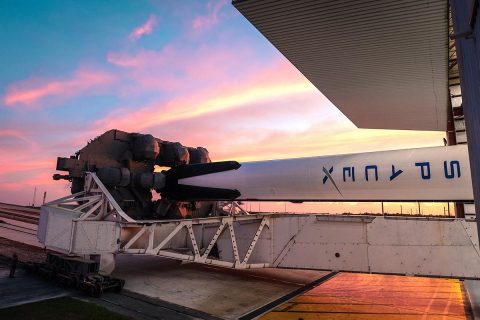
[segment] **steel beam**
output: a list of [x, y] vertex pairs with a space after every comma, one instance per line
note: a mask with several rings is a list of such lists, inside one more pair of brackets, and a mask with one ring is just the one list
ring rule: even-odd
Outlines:
[[478, 51], [475, 38], [478, 33], [478, 27], [475, 28], [475, 21], [470, 20], [474, 16], [472, 10], [478, 10], [474, 4], [477, 0], [450, 0], [450, 4], [453, 22], [454, 33], [454, 37], [456, 41], [456, 48], [462, 94], [463, 99], [462, 104], [465, 116], [466, 127], [473, 191], [475, 203], [477, 230], [480, 237], [480, 73]]

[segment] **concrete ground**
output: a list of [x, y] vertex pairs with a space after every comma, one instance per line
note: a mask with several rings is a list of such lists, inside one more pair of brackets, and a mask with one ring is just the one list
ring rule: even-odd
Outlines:
[[233, 270], [190, 263], [183, 263], [176, 261], [157, 257], [118, 255], [114, 276], [127, 280], [124, 289], [130, 292], [200, 311], [211, 316], [226, 319], [235, 319], [258, 308], [326, 275], [328, 272], [321, 271], [299, 270], [266, 269], [252, 270]]
[[[115, 311], [133, 316], [140, 319], [190, 319], [194, 318], [213, 319], [234, 319], [289, 293], [327, 274], [321, 271], [267, 269], [247, 270], [233, 270], [176, 261], [159, 257], [118, 255], [115, 276], [126, 280], [125, 291], [119, 296], [109, 292], [101, 299], [96, 301], [80, 294], [74, 294], [78, 298], [91, 301]], [[1, 239], [5, 242], [0, 247], [0, 255], [11, 257], [14, 251], [22, 261], [43, 261], [45, 253], [39, 245], [33, 231], [23, 230], [24, 226], [4, 226], [0, 225], [0, 235], [11, 240]], [[1, 284], [0, 297], [4, 302], [3, 308], [9, 306], [6, 302], [17, 299], [18, 304], [32, 302], [64, 295], [64, 292], [59, 293], [58, 288], [39, 279], [32, 278], [28, 280], [31, 286], [17, 287], [10, 282], [11, 297], [7, 298], [3, 291], [7, 284]], [[8, 281], [4, 276], [1, 281]]]
[[66, 296], [72, 293], [40, 279], [26, 275], [24, 271], [20, 269], [16, 270], [14, 278], [9, 278], [9, 270], [8, 265], [0, 264], [0, 309], [19, 305], [29, 303]]
[[104, 293], [101, 298], [94, 298], [83, 295], [76, 295], [74, 298], [87, 302], [96, 304], [116, 313], [127, 316], [137, 320], [220, 320], [222, 319], [196, 310], [189, 309], [179, 305], [171, 304], [161, 300], [150, 298], [133, 293], [124, 291], [120, 294], [108, 292]]
[[465, 279], [464, 284], [465, 289], [468, 294], [469, 304], [470, 302], [471, 309], [473, 316], [474, 319], [480, 319], [480, 280], [466, 280]]
[[[8, 265], [0, 263], [0, 309], [67, 295], [105, 307], [115, 312], [142, 320], [152, 320], [171, 319], [178, 320], [205, 319], [209, 320], [234, 319], [247, 315], [244, 319], [251, 319], [252, 311], [302, 288], [329, 273], [320, 271], [273, 269], [243, 270], [233, 270], [176, 261], [157, 257], [120, 255], [118, 259], [115, 275], [126, 280], [125, 290], [119, 294], [107, 292], [99, 299], [88, 297], [77, 291], [65, 290], [45, 281], [27, 275], [19, 268], [14, 279], [8, 279]], [[319, 285], [295, 296], [290, 296], [286, 302], [270, 304], [271, 310], [264, 310], [261, 319], [414, 319], [477, 319], [480, 302], [480, 281], [398, 276], [346, 273], [338, 273]]]

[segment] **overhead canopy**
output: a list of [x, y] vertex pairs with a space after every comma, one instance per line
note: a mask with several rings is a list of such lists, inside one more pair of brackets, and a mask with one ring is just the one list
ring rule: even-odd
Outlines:
[[446, 130], [448, 98], [448, 21], [447, 0], [234, 0], [233, 4], [252, 24], [358, 127], [369, 128], [427, 130]]

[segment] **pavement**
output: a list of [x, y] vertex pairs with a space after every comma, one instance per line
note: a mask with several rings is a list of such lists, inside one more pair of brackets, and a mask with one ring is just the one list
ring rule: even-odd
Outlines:
[[115, 276], [126, 280], [125, 289], [119, 294], [106, 292], [100, 299], [88, 297], [77, 291], [65, 290], [45, 281], [25, 274], [23, 270], [18, 268], [14, 279], [8, 278], [8, 265], [0, 263], [0, 309], [43, 300], [67, 296], [97, 304], [118, 313], [142, 320], [169, 319], [178, 320], [201, 319], [213, 320], [222, 319], [251, 319], [258, 316], [262, 319], [305, 319], [477, 319], [480, 309], [480, 280], [466, 280], [350, 273], [333, 273], [324, 271], [273, 269], [236, 270], [176, 261], [159, 257], [118, 255]]
[[125, 315], [137, 320], [196, 320], [200, 319], [211, 320], [220, 320], [222, 319], [196, 310], [189, 309], [183, 306], [169, 303], [164, 301], [143, 296], [127, 291], [122, 291], [120, 294], [108, 292], [104, 293], [101, 298], [94, 298], [82, 295], [75, 296], [76, 299], [95, 304], [101, 306], [119, 314]]
[[467, 293], [468, 293], [468, 297], [472, 313], [474, 319], [479, 319], [480, 320], [480, 280], [465, 280], [464, 282], [464, 286]]
[[121, 292], [120, 294], [109, 292], [105, 292], [101, 298], [92, 298], [77, 290], [69, 289], [64, 289], [51, 282], [46, 281], [38, 277], [28, 274], [22, 269], [17, 267], [14, 278], [9, 278], [10, 268], [8, 263], [3, 259], [0, 263], [0, 309], [6, 308], [68, 296], [104, 307], [114, 312], [132, 317], [132, 319], [147, 320], [186, 320], [195, 319], [218, 320], [219, 318], [194, 310], [178, 305], [171, 304], [157, 299], [153, 299], [130, 292]]
[[0, 264], [0, 309], [50, 299], [71, 295], [71, 292], [60, 288], [38, 278], [27, 275], [22, 269], [17, 268], [14, 278], [9, 278], [9, 269], [8, 265]]
[[325, 271], [272, 269], [263, 269], [235, 270], [189, 263], [182, 263], [178, 261], [152, 256], [140, 256], [118, 255], [115, 271], [113, 275], [126, 280], [124, 289], [132, 293], [192, 309], [214, 317], [225, 319], [236, 319], [243, 315], [272, 302], [330, 273]]
[[121, 256], [117, 256], [117, 265], [114, 276], [127, 280], [124, 289], [120, 294], [106, 292], [98, 299], [87, 296], [76, 290], [67, 290], [36, 277], [28, 275], [21, 269], [17, 269], [15, 279], [8, 278], [9, 269], [7, 264], [0, 265], [0, 309], [59, 297], [68, 296], [102, 306], [112, 311], [142, 320], [163, 319], [185, 320], [190, 319], [205, 319], [209, 320], [228, 319], [235, 319], [282, 297], [329, 273], [321, 271], [271, 269], [246, 270], [233, 270], [188, 263], [158, 257], [142, 256]]

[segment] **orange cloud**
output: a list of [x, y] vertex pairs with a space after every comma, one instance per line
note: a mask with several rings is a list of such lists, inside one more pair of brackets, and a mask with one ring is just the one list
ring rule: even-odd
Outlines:
[[158, 19], [155, 15], [151, 14], [150, 15], [147, 21], [143, 24], [135, 29], [130, 33], [128, 37], [130, 41], [135, 41], [139, 39], [143, 36], [152, 33], [154, 28], [158, 23]]
[[114, 82], [114, 77], [108, 73], [103, 71], [80, 68], [68, 79], [55, 80], [51, 80], [36, 78], [29, 79], [10, 85], [3, 99], [3, 103], [8, 106], [20, 105], [27, 106], [40, 106], [44, 100], [48, 98], [68, 98], [74, 96], [84, 94], [87, 90], [95, 89], [101, 86]]
[[177, 121], [181, 121], [227, 110], [239, 108], [247, 104], [260, 103], [265, 100], [280, 99], [288, 96], [308, 92], [319, 94], [317, 90], [313, 85], [300, 75], [289, 65], [282, 61], [265, 70], [258, 74], [253, 75], [248, 81], [236, 87], [232, 86], [212, 90], [198, 94], [174, 99], [165, 103], [154, 103], [140, 108], [132, 113], [131, 109], [116, 111], [95, 124], [95, 128], [109, 129], [113, 127], [128, 131], [139, 131]]
[[186, 145], [203, 146], [208, 149], [213, 160], [217, 161], [226, 160], [249, 161], [326, 155], [380, 150], [409, 148], [442, 145], [443, 132], [429, 132], [358, 129], [317, 92], [306, 92], [276, 97], [260, 102], [256, 101], [237, 108], [218, 111], [214, 114], [206, 114], [194, 118], [184, 119], [166, 123], [143, 130], [153, 134], [162, 139], [174, 139]]
[[206, 144], [211, 154], [212, 158], [219, 161], [224, 160], [251, 161], [288, 158], [367, 152], [371, 151], [390, 150], [436, 146], [442, 145], [443, 132], [430, 132], [382, 130], [375, 132], [371, 130], [357, 129], [353, 126], [343, 132], [329, 132], [321, 129], [309, 128], [305, 132], [293, 135], [286, 133], [280, 133], [274, 136], [267, 136], [263, 139], [243, 146], [225, 144], [221, 146], [213, 144]]

